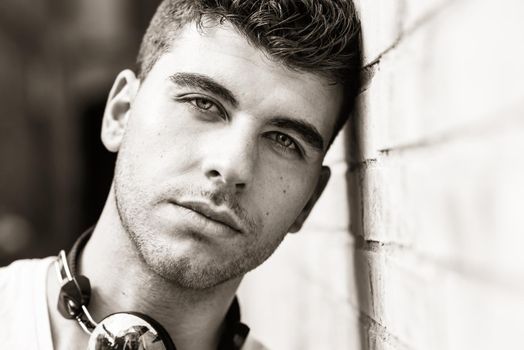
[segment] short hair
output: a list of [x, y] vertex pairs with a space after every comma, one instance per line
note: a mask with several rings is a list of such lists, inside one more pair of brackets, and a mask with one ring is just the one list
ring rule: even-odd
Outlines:
[[264, 51], [273, 59], [294, 70], [309, 72], [325, 77], [334, 83], [341, 84], [344, 89], [344, 101], [337, 119], [330, 143], [345, 123], [351, 112], [360, 86], [361, 50], [360, 23], [353, 2], [349, 0], [164, 0], [158, 8], [143, 38], [137, 59], [138, 77], [144, 79], [162, 54], [166, 53], [182, 27], [189, 23], [195, 22], [201, 29], [204, 24], [204, 19], [212, 19], [222, 23], [226, 21], [230, 23], [251, 43]]

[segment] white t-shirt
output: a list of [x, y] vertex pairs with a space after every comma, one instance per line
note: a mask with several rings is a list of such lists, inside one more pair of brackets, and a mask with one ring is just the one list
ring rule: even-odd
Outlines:
[[[46, 279], [49, 266], [54, 260], [54, 256], [43, 259], [19, 260], [6, 267], [0, 268], [0, 349], [27, 350], [53, 350], [53, 346], [51, 333], [46, 294]], [[248, 336], [242, 350], [265, 350], [266, 348], [253, 338]]]
[[41, 259], [37, 259], [17, 261], [6, 267], [0, 269], [0, 348], [5, 349], [42, 350], [53, 350], [46, 296], [46, 280], [48, 267], [53, 262], [54, 258]]

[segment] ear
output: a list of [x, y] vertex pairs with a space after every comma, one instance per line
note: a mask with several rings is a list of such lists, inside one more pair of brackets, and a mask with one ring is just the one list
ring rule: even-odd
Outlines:
[[326, 166], [322, 166], [319, 178], [317, 184], [311, 197], [304, 208], [288, 231], [291, 233], [296, 233], [301, 229], [303, 224], [309, 215], [312, 209], [323, 192], [329, 180], [331, 173], [330, 168]]
[[139, 87], [140, 81], [131, 70], [125, 70], [120, 72], [115, 81], [109, 94], [108, 99], [104, 113], [101, 132], [101, 139], [106, 149], [112, 152], [118, 152], [121, 144], [129, 116], [130, 109]]

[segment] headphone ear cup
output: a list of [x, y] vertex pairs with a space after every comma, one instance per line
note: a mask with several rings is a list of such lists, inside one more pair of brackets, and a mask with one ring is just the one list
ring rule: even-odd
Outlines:
[[78, 276], [73, 278], [73, 280], [69, 281], [61, 287], [58, 300], [58, 310], [62, 316], [68, 319], [73, 319], [82, 313], [82, 305], [87, 306], [89, 302], [91, 289], [89, 280], [84, 276]]
[[90, 282], [88, 278], [82, 275], [79, 275], [75, 277], [81, 292], [81, 304], [87, 307], [88, 306], [90, 301], [91, 289]]

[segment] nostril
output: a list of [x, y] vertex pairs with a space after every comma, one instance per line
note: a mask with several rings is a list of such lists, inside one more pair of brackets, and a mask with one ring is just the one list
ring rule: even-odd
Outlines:
[[238, 183], [235, 185], [237, 189], [241, 190], [245, 188], [246, 187], [245, 183]]

